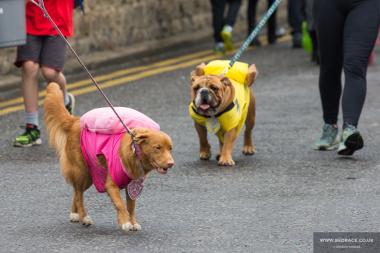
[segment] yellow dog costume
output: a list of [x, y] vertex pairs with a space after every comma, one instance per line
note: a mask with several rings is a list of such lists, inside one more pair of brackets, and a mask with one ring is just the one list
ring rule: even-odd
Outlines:
[[[189, 113], [192, 119], [197, 123], [207, 128], [207, 130], [216, 134], [221, 142], [223, 142], [223, 137], [224, 133], [236, 127], [239, 134], [245, 122], [247, 116], [250, 99], [250, 94], [249, 92], [250, 88], [245, 82], [248, 71], [249, 65], [242, 62], [236, 62], [228, 71], [225, 75], [231, 82], [235, 90], [235, 96], [232, 103], [223, 111], [212, 117], [208, 117], [198, 114], [192, 101], [189, 106]], [[208, 63], [204, 68], [205, 75], [221, 75], [229, 67], [229, 61], [223, 60], [216, 60]]]

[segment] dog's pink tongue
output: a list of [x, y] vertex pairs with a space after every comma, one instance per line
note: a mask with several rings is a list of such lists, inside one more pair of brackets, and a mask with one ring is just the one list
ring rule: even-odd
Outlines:
[[206, 110], [210, 108], [210, 105], [206, 104], [202, 104], [201, 106], [200, 104], [200, 108], [203, 110]]

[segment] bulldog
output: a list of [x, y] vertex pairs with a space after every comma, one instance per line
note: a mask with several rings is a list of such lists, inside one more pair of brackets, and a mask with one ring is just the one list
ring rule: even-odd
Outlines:
[[[240, 62], [236, 62], [232, 67], [228, 69], [229, 61], [216, 60], [209, 63], [207, 65], [203, 63], [197, 66], [195, 70], [191, 72], [191, 102], [189, 106], [189, 114], [194, 121], [194, 125], [199, 138], [200, 149], [199, 150], [199, 156], [201, 160], [209, 160], [211, 156], [211, 148], [207, 138], [207, 131], [216, 134], [219, 140], [220, 152], [217, 156], [218, 164], [222, 166], [231, 166], [235, 165], [232, 155], [234, 143], [245, 123], [243, 155], [253, 155], [256, 151], [253, 141], [252, 132], [255, 122], [255, 97], [251, 87], [255, 80], [257, 75], [256, 66]], [[227, 68], [228, 72], [224, 73]]]

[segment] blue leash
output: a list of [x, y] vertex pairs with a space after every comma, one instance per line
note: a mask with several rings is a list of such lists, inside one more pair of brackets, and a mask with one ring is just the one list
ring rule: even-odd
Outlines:
[[276, 0], [261, 19], [258, 24], [255, 28], [250, 34], [239, 49], [232, 58], [229, 63], [229, 65], [228, 69], [232, 67], [234, 64], [241, 56], [246, 50], [254, 39], [258, 34], [268, 20], [269, 19], [280, 4], [282, 0]]

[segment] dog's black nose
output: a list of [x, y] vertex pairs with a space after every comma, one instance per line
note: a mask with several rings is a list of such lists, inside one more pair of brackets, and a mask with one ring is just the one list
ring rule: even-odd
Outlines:
[[200, 91], [200, 94], [202, 98], [205, 97], [207, 97], [209, 93], [210, 92], [206, 89], [204, 89]]

